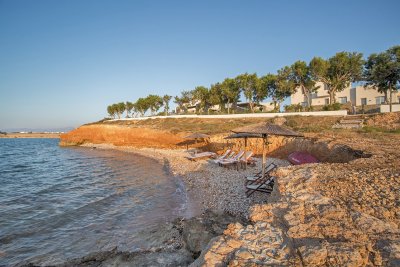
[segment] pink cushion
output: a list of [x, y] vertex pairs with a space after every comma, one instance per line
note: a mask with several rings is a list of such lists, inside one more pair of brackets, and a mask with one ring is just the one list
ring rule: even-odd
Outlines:
[[297, 151], [292, 153], [288, 156], [288, 159], [292, 164], [297, 165], [312, 163], [317, 163], [320, 161], [312, 155], [306, 152], [301, 152]]

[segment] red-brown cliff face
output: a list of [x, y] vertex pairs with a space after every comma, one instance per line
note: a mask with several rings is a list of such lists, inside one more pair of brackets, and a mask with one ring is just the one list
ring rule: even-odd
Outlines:
[[81, 145], [86, 143], [101, 144], [112, 144], [118, 146], [152, 147], [163, 148], [177, 148], [179, 144], [185, 141], [184, 137], [186, 133], [179, 133], [175, 134], [168, 131], [159, 130], [147, 128], [135, 128], [127, 126], [115, 125], [85, 125], [65, 134], [62, 134], [60, 138], [60, 146], [68, 146]]

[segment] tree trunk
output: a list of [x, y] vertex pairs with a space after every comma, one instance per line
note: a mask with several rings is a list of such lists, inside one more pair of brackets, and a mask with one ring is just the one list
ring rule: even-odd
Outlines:
[[335, 91], [331, 90], [329, 91], [330, 103], [331, 104], [332, 104], [336, 103], [335, 95]]
[[389, 104], [388, 91], [389, 90], [385, 90], [384, 92], [385, 102], [383, 103], [388, 104]]
[[228, 108], [228, 114], [230, 114], [230, 102], [228, 100], [227, 104]]
[[389, 90], [390, 96], [389, 98], [390, 112], [392, 112], [392, 88], [393, 87], [389, 86]]
[[235, 100], [232, 104], [232, 113], [236, 113], [235, 112], [237, 108], [237, 103]]
[[307, 107], [309, 108], [311, 106], [310, 99], [309, 91], [306, 89], [304, 85], [302, 85], [302, 90], [304, 95], [306, 99]]
[[254, 113], [254, 106], [252, 101], [250, 99], [249, 102], [249, 106], [252, 113]]

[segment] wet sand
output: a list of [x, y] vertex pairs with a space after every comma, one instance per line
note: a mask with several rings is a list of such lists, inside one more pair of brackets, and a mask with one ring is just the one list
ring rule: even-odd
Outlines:
[[60, 138], [61, 133], [7, 133], [6, 135], [4, 134], [0, 134], [0, 138]]

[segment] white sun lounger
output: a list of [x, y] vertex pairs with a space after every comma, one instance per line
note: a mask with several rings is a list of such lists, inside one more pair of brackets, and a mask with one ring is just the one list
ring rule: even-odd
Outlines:
[[187, 156], [186, 158], [190, 160], [195, 161], [201, 159], [209, 158], [215, 156], [216, 154], [212, 152], [201, 152], [203, 153], [198, 153], [192, 156]]

